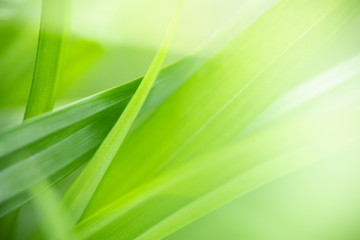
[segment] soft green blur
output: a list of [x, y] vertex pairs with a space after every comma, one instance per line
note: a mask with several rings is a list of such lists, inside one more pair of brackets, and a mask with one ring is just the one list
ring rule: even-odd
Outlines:
[[[56, 109], [65, 106], [63, 114], [49, 113], [25, 124], [21, 124], [29, 94], [35, 63], [41, 8], [41, 0], [1, 0], [0, 5], [0, 178], [0, 210], [14, 209], [10, 202], [12, 198], [20, 202], [36, 196], [32, 202], [24, 204], [16, 218], [16, 239], [38, 239], [43, 232], [43, 238], [116, 239], [154, 239], [181, 240], [186, 239], [303, 240], [360, 240], [360, 124], [360, 14], [360, 3], [356, 0], [185, 0], [179, 26], [165, 64], [170, 67], [162, 72], [123, 145], [115, 151], [116, 155], [92, 196], [88, 208], [72, 228], [71, 212], [59, 200], [64, 194], [110, 130], [127, 103], [116, 99], [116, 95], [129, 99], [138, 85], [132, 83], [74, 105], [66, 105], [91, 95], [139, 78], [145, 74], [162, 41], [176, 2], [172, 0], [71, 0], [71, 29], [57, 94]], [[0, 220], [0, 232], [8, 232], [11, 220]], [[10, 145], [17, 133], [25, 139], [19, 139], [19, 145]], [[32, 186], [32, 175], [43, 179]], [[51, 167], [60, 175], [50, 177]], [[2, 205], [2, 193], [8, 205]], [[44, 122], [44, 137], [41, 127]]]

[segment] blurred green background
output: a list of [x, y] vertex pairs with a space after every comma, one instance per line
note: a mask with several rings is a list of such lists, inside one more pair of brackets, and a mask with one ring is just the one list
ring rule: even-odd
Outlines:
[[[167, 237], [168, 240], [192, 239], [216, 240], [220, 239], [271, 240], [360, 240], [360, 170], [359, 155], [339, 155], [327, 163], [322, 162], [275, 181], [221, 208]], [[57, 107], [142, 76], [148, 67], [161, 41], [172, 13], [172, 2], [164, 0], [74, 0], [72, 8], [71, 34], [63, 77], [60, 84]], [[40, 17], [41, 0], [0, 0], [0, 129], [21, 122], [30, 87], [35, 59]], [[180, 26], [166, 64], [171, 63], [198, 50], [201, 46], [242, 17], [244, 27], [278, 1], [272, 0], [198, 0], [186, 1]], [[360, 53], [360, 18], [358, 17], [335, 42], [336, 49], [329, 55], [328, 62], [319, 63], [314, 72], [320, 72], [330, 65], [334, 65]], [[247, 15], [250, 8], [252, 13]]]

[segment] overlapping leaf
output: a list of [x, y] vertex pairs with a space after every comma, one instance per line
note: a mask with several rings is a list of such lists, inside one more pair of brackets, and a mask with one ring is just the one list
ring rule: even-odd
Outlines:
[[[52, 176], [54, 183], [62, 178], [88, 160], [93, 152], [103, 139], [125, 107], [138, 85], [141, 79], [140, 79], [80, 101], [57, 111], [28, 121], [22, 125], [10, 129], [2, 133], [0, 146], [1, 166], [0, 176], [1, 180], [0, 194], [1, 198], [1, 214], [8, 212], [28, 200], [29, 196], [22, 192], [41, 179]], [[186, 59], [166, 69], [160, 74], [157, 85], [154, 89], [151, 99], [145, 107], [145, 111], [160, 102], [186, 78], [186, 74], [178, 75], [179, 70], [184, 73], [195, 68], [200, 61], [196, 57]], [[33, 166], [40, 166], [45, 176], [40, 176], [29, 170]], [[164, 87], [165, 84], [169, 92], [156, 91], [157, 86]], [[12, 181], [7, 181], [12, 176], [19, 176]], [[23, 175], [24, 170], [29, 175]]]
[[[1, 169], [0, 176], [1, 180], [0, 209], [2, 215], [21, 205], [31, 198], [25, 191], [30, 186], [44, 178], [51, 177], [51, 184], [58, 181], [89, 159], [97, 147], [104, 138], [134, 93], [141, 79], [134, 81], [95, 95], [65, 107], [56, 111], [26, 122], [22, 125], [17, 126], [2, 132], [0, 138], [0, 165]], [[250, 20], [240, 21], [232, 28], [222, 33], [205, 47], [194, 55], [186, 58], [162, 70], [135, 124], [135, 128], [139, 127], [157, 107], [158, 105], [180, 86], [208, 59], [248, 24], [255, 19], [259, 13], [253, 9], [249, 9]], [[40, 167], [43, 175], [32, 174], [28, 168], [32, 166]], [[20, 176], [14, 181], [4, 180], [10, 176]], [[24, 169], [28, 170], [29, 175], [22, 175]]]

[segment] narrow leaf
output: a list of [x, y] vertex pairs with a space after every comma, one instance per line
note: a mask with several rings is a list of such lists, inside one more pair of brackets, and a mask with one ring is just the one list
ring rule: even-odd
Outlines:
[[144, 103], [158, 75], [169, 50], [171, 42], [175, 34], [179, 19], [180, 19], [180, 12], [182, 1], [179, 0], [174, 17], [169, 27], [168, 31], [160, 48], [138, 88], [125, 109], [109, 133], [99, 147], [93, 157], [83, 170], [70, 188], [65, 198], [65, 202], [69, 204], [72, 214], [76, 222], [80, 218], [87, 205], [108, 168], [117, 151], [128, 133]]
[[24, 118], [26, 119], [48, 111], [53, 109], [56, 97], [58, 81], [60, 76], [61, 67], [64, 50], [67, 39], [67, 35], [68, 29], [70, 0], [58, 0], [54, 1], [48, 0], [43, 0], [42, 5], [42, 11], [41, 22], [36, 59], [35, 67], [32, 84]]

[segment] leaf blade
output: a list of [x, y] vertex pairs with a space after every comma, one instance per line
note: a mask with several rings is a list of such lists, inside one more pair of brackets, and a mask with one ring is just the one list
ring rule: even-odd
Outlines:
[[26, 119], [48, 111], [52, 110], [55, 102], [58, 82], [61, 70], [62, 58], [67, 40], [68, 31], [70, 0], [62, 1], [52, 1], [44, 0], [42, 3], [42, 11], [41, 22], [36, 60], [31, 89], [24, 117]]

